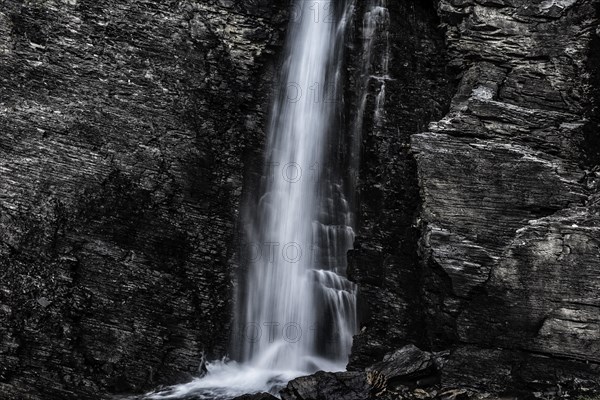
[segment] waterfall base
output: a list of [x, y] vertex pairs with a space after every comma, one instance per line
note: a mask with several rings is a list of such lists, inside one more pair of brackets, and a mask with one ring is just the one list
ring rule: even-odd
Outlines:
[[[135, 399], [142, 400], [231, 400], [242, 395], [262, 392], [266, 392], [278, 396], [279, 391], [285, 387], [288, 382], [298, 377], [312, 374], [316, 371], [277, 370], [263, 369], [252, 366], [231, 361], [227, 362], [221, 361], [207, 364], [208, 372], [206, 376], [185, 384], [169, 387]], [[345, 364], [337, 364], [325, 359], [315, 358], [310, 360], [319, 370], [330, 372], [345, 371]]]

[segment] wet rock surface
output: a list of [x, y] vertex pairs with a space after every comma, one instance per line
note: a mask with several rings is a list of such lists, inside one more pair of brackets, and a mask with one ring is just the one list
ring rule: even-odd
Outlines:
[[333, 373], [319, 372], [310, 376], [298, 378], [290, 382], [286, 388], [280, 392], [282, 400], [289, 400], [368, 399], [443, 399], [447, 400], [456, 399], [475, 399], [489, 395], [463, 389], [442, 389], [439, 384], [439, 374], [444, 358], [447, 354], [434, 354], [423, 351], [413, 345], [408, 345], [391, 353], [386, 354], [383, 360], [371, 366], [364, 371]]
[[[557, 399], [571, 398], [594, 399], [597, 395], [597, 370], [593, 365], [564, 360], [560, 366], [550, 357], [512, 350], [479, 348], [465, 345], [452, 354], [448, 352], [431, 353], [421, 350], [411, 344], [386, 355], [384, 359], [363, 371], [336, 373], [319, 372], [313, 375], [295, 379], [280, 393], [283, 400], [369, 399], [398, 400], [436, 399], [442, 400]], [[530, 384], [526, 388], [513, 385], [516, 377]], [[507, 368], [507, 363], [517, 360], [521, 361], [518, 369]], [[579, 379], [571, 379], [567, 370], [577, 370]], [[479, 388], [470, 387], [469, 382], [477, 381]]]
[[[374, 47], [369, 73], [364, 119], [361, 135], [362, 148], [358, 190], [359, 229], [355, 247], [349, 254], [349, 277], [360, 285], [362, 331], [355, 337], [349, 365], [349, 369], [363, 369], [382, 359], [385, 354], [410, 342], [425, 345], [424, 323], [420, 312], [418, 243], [419, 233], [415, 222], [418, 214], [419, 198], [416, 163], [409, 147], [411, 135], [422, 132], [430, 121], [440, 119], [448, 111], [451, 98], [454, 92], [454, 83], [445, 67], [447, 63], [443, 32], [438, 27], [440, 22], [433, 4], [419, 1], [388, 2], [389, 26], [382, 25], [373, 33]], [[363, 18], [370, 2], [357, 2], [354, 28], [355, 36], [353, 48], [348, 52], [352, 61], [349, 68], [351, 93], [349, 99], [362, 87], [360, 81], [360, 64], [365, 56], [361, 50], [371, 35], [364, 31]], [[385, 83], [385, 104], [376, 115], [378, 93], [382, 90], [378, 77], [383, 76], [382, 62], [387, 49], [389, 57], [389, 76]], [[360, 109], [355, 99], [349, 106], [350, 114]]]
[[203, 357], [219, 357], [225, 353], [231, 294], [230, 259], [234, 251], [234, 228], [247, 154], [260, 150], [272, 67], [282, 41], [287, 5], [252, 1], [74, 1], [5, 1], [0, 8], [0, 325], [0, 399], [96, 399], [107, 393], [137, 392], [165, 384], [183, 382], [198, 374]]

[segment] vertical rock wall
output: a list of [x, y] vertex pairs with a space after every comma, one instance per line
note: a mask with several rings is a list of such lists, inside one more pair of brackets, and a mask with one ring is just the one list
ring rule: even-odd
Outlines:
[[[432, 79], [424, 75], [406, 76], [406, 53], [394, 52], [390, 74], [400, 82], [392, 91], [402, 99], [387, 98], [385, 126], [398, 144], [410, 139], [410, 152], [391, 147], [385, 135], [369, 135], [377, 130], [367, 126], [362, 177], [362, 246], [351, 254], [354, 265], [353, 278], [360, 283], [371, 313], [355, 343], [351, 367], [361, 367], [408, 341], [435, 350], [453, 350], [443, 375], [443, 384], [478, 387], [488, 390], [546, 389], [559, 383], [579, 387], [598, 387], [598, 338], [600, 315], [596, 295], [600, 279], [598, 193], [598, 68], [598, 3], [591, 1], [442, 1], [435, 4], [446, 39], [422, 59], [415, 50], [408, 53], [420, 67], [439, 65]], [[438, 32], [435, 17], [400, 13], [391, 6], [392, 18], [409, 27], [420, 27], [417, 41], [408, 32], [394, 41], [396, 47], [427, 43], [425, 39]], [[415, 134], [414, 122], [422, 108], [430, 110], [427, 118], [444, 109], [426, 100], [431, 96], [443, 105], [448, 88], [454, 93], [448, 113], [437, 122], [431, 123], [426, 133]], [[412, 155], [416, 159], [417, 181], [410, 172]], [[409, 91], [414, 81], [432, 86]], [[445, 73], [457, 80], [458, 88], [442, 78]], [[412, 190], [414, 183], [420, 187], [420, 199]], [[420, 235], [418, 250], [410, 239]], [[436, 63], [446, 50], [448, 59]], [[410, 208], [421, 203], [418, 214]], [[401, 167], [403, 174], [392, 173]]]
[[[375, 32], [372, 60], [369, 70], [368, 92], [361, 140], [362, 148], [359, 178], [359, 229], [355, 249], [350, 252], [349, 276], [359, 284], [362, 315], [362, 331], [355, 339], [349, 368], [362, 368], [382, 358], [385, 353], [408, 342], [423, 343], [425, 326], [421, 313], [419, 290], [420, 270], [417, 251], [419, 231], [416, 223], [420, 201], [415, 160], [410, 150], [410, 136], [425, 130], [429, 121], [440, 119], [448, 110], [454, 86], [446, 67], [446, 52], [443, 33], [438, 27], [440, 21], [432, 4], [419, 1], [388, 1], [389, 25], [380, 24]], [[351, 122], [360, 106], [352, 95], [361, 89], [361, 64], [364, 60], [364, 42], [368, 40], [363, 24], [363, 18], [370, 2], [357, 2], [354, 30], [355, 35], [350, 52], [350, 83], [352, 104], [348, 107]], [[377, 77], [382, 78], [381, 57], [389, 40], [389, 75], [386, 80], [385, 103], [378, 120], [375, 113], [380, 86]]]
[[97, 399], [100, 393], [132, 392], [180, 380], [198, 372], [204, 350], [210, 358], [224, 355], [230, 314], [231, 284], [229, 261], [233, 253], [233, 234], [247, 156], [261, 147], [270, 86], [268, 81], [281, 41], [287, 5], [256, 1], [184, 1], [42, 0], [0, 2], [0, 397], [4, 399]]
[[412, 136], [411, 142], [417, 163], [421, 197], [422, 236], [420, 246], [423, 265], [422, 299], [428, 338], [433, 349], [454, 349], [443, 376], [444, 383], [479, 386], [488, 390], [540, 389], [559, 384], [574, 386], [598, 386], [600, 311], [597, 295], [600, 289], [600, 218], [597, 200], [598, 184], [598, 116], [597, 112], [598, 2], [590, 1], [441, 1], [437, 7], [446, 33], [450, 69], [461, 79], [447, 116], [429, 126], [429, 132]]
[[359, 283], [366, 310], [361, 333], [356, 337], [350, 368], [362, 368], [409, 341], [432, 350], [453, 350], [442, 375], [444, 385], [475, 386], [487, 390], [545, 390], [560, 383], [565, 387], [598, 387], [600, 314], [598, 299], [600, 272], [598, 188], [600, 156], [598, 105], [599, 48], [598, 1], [457, 1], [443, 0], [428, 4], [390, 4], [393, 49], [390, 67], [392, 89], [388, 91], [382, 129], [371, 118], [377, 88], [373, 88], [363, 132], [363, 154], [361, 174], [361, 228], [356, 250], [351, 252], [351, 277]]

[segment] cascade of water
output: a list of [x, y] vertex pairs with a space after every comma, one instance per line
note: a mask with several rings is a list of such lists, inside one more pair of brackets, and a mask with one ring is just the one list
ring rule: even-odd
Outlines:
[[[176, 386], [150, 396], [156, 399], [182, 399], [191, 394], [195, 399], [229, 399], [247, 392], [268, 391], [274, 393], [290, 379], [319, 370], [333, 371], [345, 369], [353, 338], [358, 329], [356, 310], [357, 287], [345, 278], [347, 263], [346, 255], [354, 240], [355, 217], [352, 211], [355, 185], [351, 173], [357, 169], [360, 131], [367, 96], [365, 92], [350, 134], [343, 134], [338, 122], [342, 114], [342, 66], [346, 28], [354, 9], [354, 0], [295, 0], [287, 43], [287, 54], [280, 77], [282, 91], [274, 101], [268, 135], [265, 171], [262, 178], [260, 195], [255, 203], [249, 202], [243, 214], [245, 225], [240, 260], [244, 265], [236, 303], [234, 347], [238, 362], [210, 363], [206, 377], [184, 385]], [[370, 0], [377, 3], [364, 18], [363, 35], [374, 36], [376, 27], [388, 18], [382, 0]], [[367, 60], [362, 72], [367, 84], [370, 79], [373, 39], [367, 39], [364, 43]], [[380, 89], [377, 104], [382, 108], [385, 95], [385, 82]], [[339, 153], [350, 152], [343, 157], [351, 171], [342, 171]], [[387, 75], [387, 61], [381, 78]]]
[[[371, 85], [374, 81], [376, 95], [373, 119], [375, 131], [384, 123], [383, 109], [385, 104], [386, 88], [386, 81], [390, 79], [389, 74], [389, 64], [390, 50], [389, 31], [390, 19], [387, 7], [387, 0], [368, 0], [367, 9], [363, 17], [362, 35], [363, 43], [362, 58], [358, 99], [358, 107], [352, 137], [354, 141], [352, 153], [352, 168], [355, 169], [354, 174], [357, 174], [359, 159], [360, 142], [362, 138], [365, 111], [369, 94], [371, 90]], [[376, 45], [383, 41], [382, 49], [377, 52]]]
[[[368, 29], [372, 30], [379, 25], [384, 42], [384, 47], [380, 57], [378, 68], [379, 68], [379, 74], [371, 77], [376, 79], [380, 84], [378, 93], [376, 97], [374, 116], [375, 125], [379, 128], [383, 123], [383, 112], [385, 103], [386, 89], [386, 81], [390, 79], [389, 74], [389, 59], [390, 55], [389, 28], [390, 23], [388, 10], [385, 6], [387, 0], [376, 0], [371, 12], [370, 10], [365, 17]], [[372, 31], [372, 35], [376, 34]]]
[[[288, 38], [288, 53], [281, 79], [286, 90], [275, 100], [267, 147], [267, 168], [264, 175], [264, 194], [259, 203], [246, 236], [247, 242], [260, 249], [261, 257], [257, 257], [249, 264], [244, 297], [239, 303], [238, 318], [245, 321], [241, 337], [241, 359], [255, 367], [275, 370], [290, 369], [309, 372], [321, 369], [332, 360], [339, 361], [338, 369], [344, 369], [356, 325], [356, 288], [340, 276], [325, 286], [320, 270], [327, 270], [331, 274], [344, 273], [346, 252], [352, 245], [353, 234], [347, 220], [349, 212], [341, 186], [332, 180], [334, 168], [326, 155], [328, 147], [336, 142], [335, 114], [339, 111], [341, 65], [340, 48], [343, 43], [348, 7], [336, 13], [334, 0], [308, 1], [295, 2], [295, 17]], [[322, 318], [326, 313], [334, 321], [324, 324]], [[330, 345], [323, 351], [322, 340], [325, 336]]]

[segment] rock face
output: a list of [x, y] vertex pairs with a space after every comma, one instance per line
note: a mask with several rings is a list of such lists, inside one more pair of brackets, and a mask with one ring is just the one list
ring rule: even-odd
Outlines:
[[[422, 132], [430, 121], [440, 119], [448, 110], [454, 86], [446, 69], [447, 64], [443, 33], [437, 28], [440, 22], [433, 4], [416, 1], [388, 1], [389, 27], [381, 24], [373, 35], [375, 41], [369, 75], [384, 76], [381, 59], [388, 50], [389, 56], [389, 77], [386, 81], [384, 106], [376, 113], [378, 98], [381, 89], [376, 78], [369, 79], [362, 131], [362, 149], [359, 179], [359, 217], [360, 227], [356, 244], [349, 258], [349, 277], [359, 284], [364, 313], [361, 334], [355, 337], [349, 365], [349, 369], [362, 369], [383, 358], [386, 353], [409, 342], [426, 345], [423, 319], [420, 312], [418, 243], [419, 233], [415, 221], [418, 215], [419, 195], [416, 164], [409, 147], [411, 135]], [[357, 64], [364, 62], [364, 43], [371, 37], [363, 28], [363, 17], [372, 1], [357, 2], [354, 31], [356, 36], [351, 52], [350, 76], [355, 78], [347, 87], [359, 86], [361, 70]], [[361, 108], [356, 99], [349, 107], [349, 113], [354, 113]]]
[[598, 31], [598, 3], [590, 1], [546, 2], [497, 1], [440, 1], [438, 10], [446, 30], [450, 66], [461, 78], [448, 115], [429, 126], [429, 132], [412, 136], [412, 147], [417, 162], [422, 201], [421, 214], [423, 231], [420, 247], [423, 265], [422, 297], [428, 335], [432, 348], [454, 348], [442, 381], [500, 391], [549, 387], [577, 381], [599, 388], [600, 305], [596, 295], [600, 289], [600, 220], [594, 194], [598, 192], [598, 176], [592, 169], [598, 165], [598, 71], [594, 63], [600, 53]]
[[224, 353], [231, 295], [230, 259], [234, 251], [234, 226], [247, 157], [261, 148], [270, 77], [285, 26], [287, 4], [256, 1], [5, 1], [0, 10], [0, 327], [0, 399], [96, 399], [100, 393], [132, 392], [182, 380], [198, 372], [203, 355], [216, 358]]
[[[597, 298], [600, 282], [598, 201], [600, 146], [598, 103], [600, 40], [598, 29], [599, 3], [595, 1], [468, 1], [441, 0], [432, 5], [390, 5], [391, 20], [402, 25], [392, 47], [417, 45], [421, 51], [392, 52], [390, 75], [400, 83], [387, 93], [383, 122], [367, 121], [363, 134], [364, 154], [361, 175], [361, 227], [356, 249], [350, 253], [350, 277], [359, 283], [368, 312], [355, 342], [349, 368], [362, 369], [382, 358], [384, 354], [409, 342], [431, 350], [453, 350], [442, 372], [442, 384], [496, 391], [546, 391], [560, 384], [564, 388], [600, 388], [598, 355], [600, 309]], [[409, 81], [432, 86], [410, 91]], [[408, 54], [420, 68], [406, 69]], [[418, 121], [421, 117], [435, 121], [426, 128]], [[437, 21], [444, 33], [444, 43], [439, 43]], [[410, 142], [410, 151], [402, 151], [405, 142]], [[410, 113], [425, 108], [430, 114]]]

